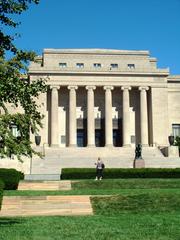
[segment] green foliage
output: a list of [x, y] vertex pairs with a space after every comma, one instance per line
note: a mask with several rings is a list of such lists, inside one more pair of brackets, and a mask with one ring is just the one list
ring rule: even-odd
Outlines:
[[[121, 178], [180, 178], [180, 168], [172, 169], [152, 168], [130, 169], [110, 168], [106, 168], [104, 171], [104, 177], [102, 177], [106, 179], [110, 178], [112, 179]], [[63, 168], [61, 172], [61, 179], [91, 179], [95, 178], [96, 173], [95, 169], [91, 168]]]
[[[29, 139], [30, 129], [33, 132], [38, 132], [39, 127], [42, 127], [41, 120], [43, 117], [39, 111], [36, 103], [36, 99], [40, 93], [47, 91], [47, 87], [43, 79], [39, 79], [36, 81], [30, 81], [27, 75], [27, 66], [30, 61], [35, 61], [36, 53], [29, 51], [23, 51], [15, 47], [13, 37], [6, 34], [7, 27], [16, 28], [18, 24], [13, 18], [14, 15], [21, 13], [29, 8], [29, 4], [34, 3], [38, 4], [40, 0], [4, 0], [0, 2], [0, 22], [2, 25], [0, 32], [0, 140], [1, 144], [0, 149], [0, 157], [5, 157], [13, 154], [17, 156], [20, 161], [22, 155], [31, 157], [35, 153], [31, 146], [30, 137]], [[19, 133], [18, 137], [13, 136], [11, 128], [12, 124], [17, 126], [17, 129]], [[11, 58], [7, 60], [6, 55], [7, 51], [11, 51], [13, 54]], [[17, 108], [22, 110], [18, 113], [14, 110]], [[8, 111], [9, 107], [11, 108], [11, 112]]]
[[4, 182], [5, 186], [4, 185], [4, 190], [16, 190], [18, 186], [20, 180], [22, 176], [22, 173], [14, 169], [6, 169], [0, 168], [0, 179]]
[[0, 178], [0, 210], [1, 208], [2, 201], [3, 195], [4, 183]]
[[[24, 11], [25, 11], [29, 8], [29, 4], [33, 3], [33, 2], [37, 4], [39, 3], [39, 0], [0, 0], [0, 21], [1, 25], [7, 27], [15, 28], [20, 24], [14, 20], [13, 21], [13, 16], [15, 15], [19, 15]], [[6, 33], [4, 28], [3, 30], [1, 26], [0, 33], [0, 55], [5, 51], [9, 50], [15, 53], [17, 52], [17, 48], [16, 47], [13, 43], [14, 37], [16, 37], [18, 35], [12, 36]]]
[[175, 141], [175, 146], [178, 146], [180, 150], [180, 136], [176, 136]]

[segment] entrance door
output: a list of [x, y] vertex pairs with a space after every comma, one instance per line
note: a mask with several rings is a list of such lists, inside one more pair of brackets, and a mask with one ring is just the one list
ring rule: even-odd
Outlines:
[[122, 135], [121, 137], [119, 129], [113, 129], [113, 146], [118, 147], [122, 146]]
[[87, 145], [86, 136], [86, 131], [83, 129], [78, 129], [77, 132], [77, 146], [80, 147], [85, 147]]
[[104, 147], [105, 143], [104, 145], [104, 131], [101, 129], [96, 129], [95, 132], [95, 146], [98, 147]]

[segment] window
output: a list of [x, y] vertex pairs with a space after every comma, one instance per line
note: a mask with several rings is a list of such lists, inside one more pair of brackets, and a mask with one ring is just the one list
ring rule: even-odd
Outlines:
[[101, 63], [95, 63], [92, 65], [96, 68], [101, 68]]
[[76, 63], [76, 67], [79, 68], [84, 68], [84, 63]]
[[67, 63], [59, 63], [59, 66], [62, 68], [66, 68], [67, 67]]
[[128, 64], [127, 63], [128, 69], [135, 69], [135, 64]]
[[110, 68], [118, 68], [118, 64], [116, 63], [112, 63], [111, 65], [110, 63]]
[[180, 124], [172, 124], [172, 132], [174, 137], [179, 136], [180, 136]]

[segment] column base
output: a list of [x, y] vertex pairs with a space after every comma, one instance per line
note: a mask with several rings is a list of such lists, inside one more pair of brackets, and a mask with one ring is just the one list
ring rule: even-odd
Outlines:
[[123, 144], [123, 147], [131, 147], [131, 144]]
[[59, 147], [59, 144], [51, 144], [50, 147], [55, 148]]
[[149, 147], [149, 144], [141, 144], [143, 148], [144, 147]]
[[110, 148], [114, 147], [113, 144], [106, 144], [105, 147], [112, 147]]
[[95, 144], [88, 144], [87, 146], [88, 148], [92, 148], [96, 147]]
[[69, 144], [68, 148], [69, 147], [77, 147], [77, 145], [75, 144]]

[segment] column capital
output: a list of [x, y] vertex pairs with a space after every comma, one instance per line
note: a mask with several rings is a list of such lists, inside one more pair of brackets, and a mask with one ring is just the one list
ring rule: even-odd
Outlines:
[[123, 86], [122, 85], [121, 90], [130, 90], [133, 89], [129, 86]]
[[71, 90], [77, 90], [78, 88], [78, 86], [70, 85], [72, 86], [68, 86], [68, 89]]
[[60, 88], [60, 86], [58, 85], [50, 85], [50, 89], [55, 89], [59, 90]]
[[138, 88], [141, 92], [142, 91], [144, 90], [145, 91], [149, 89], [150, 88], [146, 86], [142, 86]]
[[106, 90], [113, 90], [115, 88], [112, 86], [104, 86], [103, 89]]
[[85, 86], [86, 90], [95, 90], [96, 88], [96, 86], [86, 86], [86, 88]]

